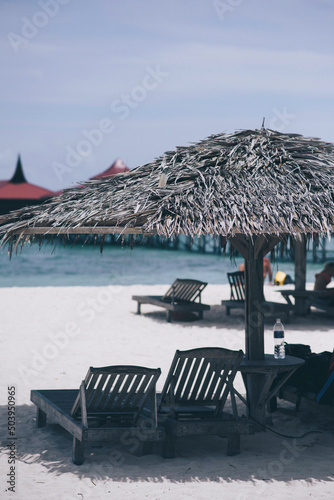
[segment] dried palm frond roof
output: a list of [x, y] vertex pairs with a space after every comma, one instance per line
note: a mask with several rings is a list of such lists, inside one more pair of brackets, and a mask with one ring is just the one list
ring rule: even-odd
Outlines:
[[295, 236], [301, 233], [328, 235], [332, 232], [334, 224], [334, 145], [314, 138], [309, 138], [296, 134], [285, 134], [267, 129], [241, 131], [231, 134], [217, 134], [199, 142], [167, 152], [155, 161], [109, 179], [87, 181], [82, 189], [68, 189], [45, 204], [16, 211], [0, 218], [2, 244], [17, 238], [27, 241], [35, 234], [88, 233], [158, 234], [167, 237], [179, 234], [194, 236], [211, 235], [231, 237], [239, 233], [249, 236], [256, 234], [286, 234]]

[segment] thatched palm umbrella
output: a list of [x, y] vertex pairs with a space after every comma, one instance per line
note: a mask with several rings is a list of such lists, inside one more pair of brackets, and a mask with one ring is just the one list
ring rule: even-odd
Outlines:
[[200, 142], [168, 152], [153, 162], [106, 180], [87, 181], [83, 189], [68, 189], [60, 196], [41, 206], [15, 212], [0, 219], [1, 224], [2, 244], [9, 242], [11, 251], [15, 248], [15, 244], [23, 244], [38, 235], [71, 233], [78, 234], [157, 234], [168, 238], [180, 234], [191, 236], [212, 235], [227, 240], [242, 254], [246, 261], [246, 356], [252, 360], [264, 359], [264, 327], [261, 306], [263, 295], [263, 257], [282, 239], [289, 236], [300, 242], [307, 235], [328, 235], [333, 231], [334, 215], [334, 145], [295, 134], [284, 134], [266, 129], [252, 131], [248, 130], [235, 133], [214, 135]]

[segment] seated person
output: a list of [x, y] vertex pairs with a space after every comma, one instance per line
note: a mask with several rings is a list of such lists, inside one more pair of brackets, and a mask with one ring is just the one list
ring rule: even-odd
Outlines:
[[[263, 260], [263, 278], [264, 282], [267, 275], [268, 273], [269, 284], [272, 284], [272, 271], [270, 261], [268, 257], [264, 257]], [[245, 264], [243, 263], [239, 265], [239, 271], [244, 271], [245, 269]]]
[[327, 286], [331, 281], [331, 280], [334, 275], [334, 262], [330, 262], [325, 264], [324, 269], [319, 273], [315, 275], [315, 279], [314, 290], [319, 291], [324, 291], [323, 295], [318, 299], [329, 305], [334, 305], [334, 288], [327, 288]]

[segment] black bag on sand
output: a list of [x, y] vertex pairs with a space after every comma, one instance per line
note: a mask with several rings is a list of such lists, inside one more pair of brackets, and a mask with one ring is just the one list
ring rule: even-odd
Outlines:
[[311, 350], [309, 345], [299, 344], [291, 344], [285, 343], [285, 351], [286, 355], [289, 355], [297, 357], [304, 359], [310, 355], [312, 355]]
[[317, 395], [316, 400], [319, 404], [329, 404], [333, 405], [334, 403], [334, 351], [331, 355], [329, 369], [328, 377], [324, 385], [321, 389]]
[[298, 357], [305, 359], [305, 364], [298, 368], [295, 372], [287, 381], [287, 385], [292, 385], [297, 388], [300, 394], [307, 392], [315, 393], [317, 394], [322, 388], [328, 378], [329, 368], [331, 356], [331, 353], [327, 351], [320, 353], [311, 353], [310, 346], [299, 344], [286, 344], [286, 354]]

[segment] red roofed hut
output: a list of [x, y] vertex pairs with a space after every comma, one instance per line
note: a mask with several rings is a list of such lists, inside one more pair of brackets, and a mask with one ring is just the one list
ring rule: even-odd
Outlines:
[[120, 173], [126, 172], [130, 170], [123, 162], [119, 157], [108, 169], [101, 173], [95, 176], [90, 178], [90, 180], [100, 179], [104, 178], [108, 178]]
[[[117, 158], [111, 166], [107, 169], [101, 173], [89, 178], [89, 180], [95, 180], [109, 178], [114, 176], [114, 175], [126, 172], [130, 170], [123, 162], [120, 158]], [[63, 193], [63, 189], [58, 191], [54, 193], [54, 197], [55, 196], [61, 195]], [[84, 187], [84, 184], [78, 184], [72, 187], [79, 188], [80, 188]]]
[[5, 214], [13, 210], [25, 207], [25, 206], [34, 205], [41, 203], [55, 194], [54, 192], [27, 182], [22, 167], [20, 156], [18, 157], [15, 173], [10, 180], [4, 180], [0, 181], [0, 214]]

